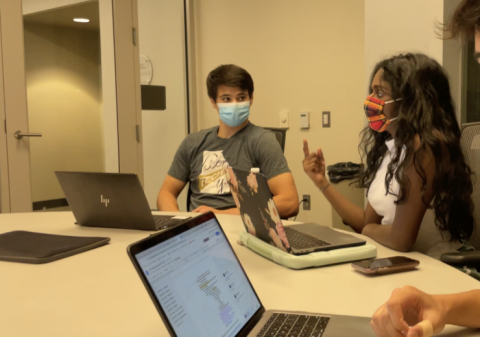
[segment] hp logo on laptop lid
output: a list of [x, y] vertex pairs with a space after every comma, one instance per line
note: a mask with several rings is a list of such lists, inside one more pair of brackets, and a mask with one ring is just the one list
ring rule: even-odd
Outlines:
[[105, 204], [105, 208], [106, 206], [107, 208], [110, 201], [109, 199], [105, 199], [104, 200], [103, 195], [101, 195], [101, 203]]

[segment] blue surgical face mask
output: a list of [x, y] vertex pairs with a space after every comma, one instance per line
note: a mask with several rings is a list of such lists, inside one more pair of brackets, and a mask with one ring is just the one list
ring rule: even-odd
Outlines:
[[219, 116], [222, 121], [227, 125], [231, 127], [236, 127], [240, 125], [248, 119], [250, 111], [250, 100], [245, 102], [233, 103], [217, 103], [219, 110]]

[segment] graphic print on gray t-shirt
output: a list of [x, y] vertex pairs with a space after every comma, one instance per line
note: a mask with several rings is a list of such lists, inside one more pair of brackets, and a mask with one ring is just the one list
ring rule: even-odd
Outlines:
[[178, 149], [169, 170], [168, 175], [184, 182], [190, 183], [191, 195], [189, 211], [193, 210], [202, 205], [208, 206], [217, 209], [224, 209], [236, 207], [224, 174], [224, 169], [230, 166], [245, 170], [249, 170], [254, 167], [259, 168], [268, 180], [282, 173], [290, 172], [287, 163], [280, 146], [273, 132], [249, 123], [244, 128], [228, 139], [218, 137], [218, 126], [188, 135]]
[[224, 170], [228, 168], [229, 164], [223, 155], [223, 150], [218, 151], [203, 151], [203, 161], [202, 170], [198, 178], [198, 189], [200, 193], [217, 194], [225, 194], [230, 193], [230, 188], [225, 177], [225, 173]]

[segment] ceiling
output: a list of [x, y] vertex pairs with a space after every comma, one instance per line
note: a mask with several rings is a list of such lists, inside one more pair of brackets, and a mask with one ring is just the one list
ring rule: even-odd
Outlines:
[[[89, 1], [83, 3], [54, 9], [38, 13], [29, 14], [24, 16], [24, 23], [30, 23], [52, 25], [62, 27], [80, 28], [100, 31], [99, 22], [99, 6], [98, 1]], [[87, 18], [91, 21], [87, 23], [78, 23], [73, 21], [73, 18]]]

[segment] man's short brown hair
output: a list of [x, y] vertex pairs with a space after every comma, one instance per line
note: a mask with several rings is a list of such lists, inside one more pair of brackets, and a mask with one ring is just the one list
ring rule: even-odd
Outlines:
[[206, 80], [208, 96], [216, 102], [218, 86], [224, 85], [228, 87], [239, 88], [248, 91], [249, 97], [251, 98], [254, 90], [254, 86], [252, 78], [248, 72], [244, 69], [232, 64], [227, 65], [222, 65], [216, 68], [210, 72]]
[[456, 10], [449, 22], [445, 26], [444, 31], [448, 33], [447, 38], [451, 38], [456, 39], [460, 38], [465, 41], [473, 39], [476, 33], [480, 31], [480, 0], [463, 0], [459, 5]]

